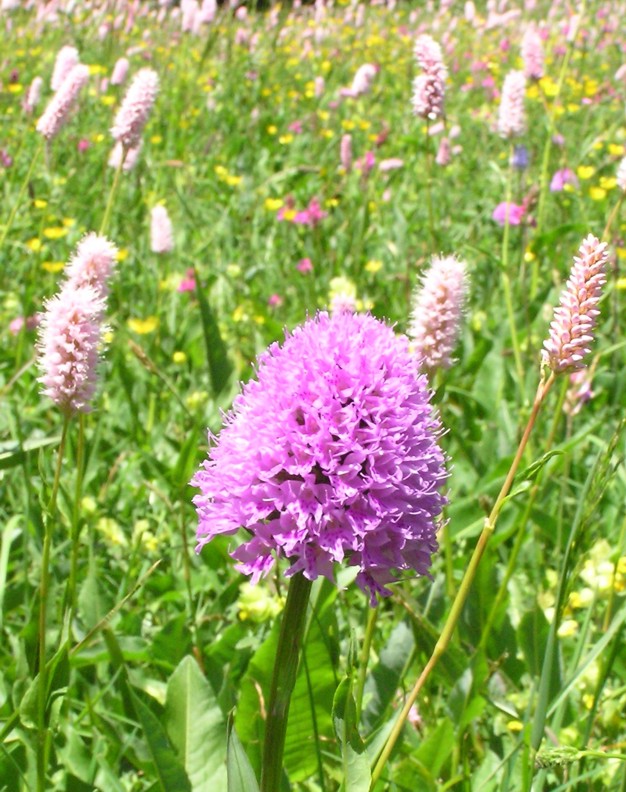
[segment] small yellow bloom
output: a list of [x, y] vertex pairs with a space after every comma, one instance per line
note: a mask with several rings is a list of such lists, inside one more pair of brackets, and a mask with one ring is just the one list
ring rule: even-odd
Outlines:
[[241, 276], [242, 272], [241, 268], [237, 263], [232, 263], [226, 266], [226, 273], [229, 277], [233, 278], [237, 278]]
[[62, 223], [65, 228], [69, 228], [73, 227], [76, 223], [76, 220], [72, 218], [63, 218]]
[[278, 198], [267, 197], [264, 202], [264, 207], [266, 210], [274, 212], [281, 208], [283, 205], [283, 199]]
[[55, 273], [63, 270], [65, 265], [64, 262], [52, 261], [47, 261], [42, 263], [42, 268], [46, 271], [51, 273]]
[[233, 312], [232, 317], [233, 321], [238, 323], [249, 318], [247, 314], [246, 309], [243, 305], [238, 305]]
[[623, 156], [625, 152], [625, 148], [623, 144], [619, 144], [609, 143], [608, 146], [608, 151], [611, 156], [618, 157]]
[[330, 115], [328, 111], [322, 110], [318, 110], [317, 114], [319, 119], [322, 121], [327, 121]]
[[272, 124], [266, 128], [266, 132], [270, 135], [274, 135], [276, 134], [278, 130], [276, 126]]
[[518, 733], [523, 730], [523, 723], [517, 719], [513, 719], [507, 723], [506, 728], [511, 732]]
[[134, 332], [138, 334], [148, 334], [154, 332], [158, 326], [159, 323], [158, 318], [154, 316], [150, 316], [145, 319], [135, 319], [133, 318], [129, 319], [127, 323], [129, 328]]
[[230, 186], [238, 186], [242, 181], [243, 177], [229, 174], [224, 179], [226, 183]]
[[184, 400], [188, 408], [193, 411], [204, 404], [208, 398], [208, 393], [205, 391], [194, 391]]
[[359, 123], [359, 128], [364, 131], [367, 131], [371, 126], [371, 122], [367, 120], [360, 120]]
[[333, 132], [331, 129], [325, 128], [321, 130], [320, 131], [320, 135], [323, 137], [328, 139], [333, 137]]
[[265, 324], [266, 320], [266, 319], [263, 315], [257, 314], [258, 315], [254, 315], [253, 320], [257, 325], [261, 325]]
[[616, 285], [617, 289], [620, 290], [625, 290], [626, 288], [626, 277], [622, 277], [617, 280]]
[[607, 191], [613, 189], [617, 186], [617, 179], [614, 177], [608, 177], [604, 176], [599, 179], [600, 187]]
[[116, 260], [117, 262], [121, 262], [125, 261], [128, 257], [129, 253], [128, 249], [124, 248], [119, 249], [116, 256]]
[[46, 238], [54, 240], [63, 238], [68, 233], [68, 229], [64, 227], [51, 227], [43, 229], [43, 234]]
[[103, 332], [102, 337], [102, 339], [106, 345], [110, 344], [113, 340], [114, 336], [112, 330], [108, 329]]
[[626, 248], [622, 247], [617, 247], [616, 250], [617, 257], [621, 260], [625, 260], [626, 258]]
[[350, 119], [344, 119], [341, 123], [342, 128], [347, 131], [350, 131], [354, 129], [356, 125], [354, 121]]
[[102, 74], [106, 72], [106, 69], [102, 66], [98, 64], [92, 64], [88, 66], [90, 76], [91, 75], [95, 75]]
[[119, 524], [113, 518], [103, 517], [97, 521], [97, 528], [110, 543], [119, 547], [124, 547], [128, 545], [128, 542]]
[[187, 355], [182, 351], [175, 351], [172, 357], [173, 362], [177, 364], [181, 364], [185, 363], [187, 359]]
[[278, 138], [280, 144], [282, 145], [286, 145], [292, 142], [293, 140], [293, 134], [289, 133], [282, 135]]
[[539, 98], [539, 88], [536, 84], [532, 84], [534, 85], [529, 86], [526, 92], [527, 98], [533, 100]]
[[47, 200], [41, 199], [36, 199], [35, 198], [34, 203], [35, 208], [40, 209], [46, 208], [48, 204]]
[[588, 165], [582, 165], [577, 168], [576, 173], [581, 180], [585, 180], [590, 179], [594, 175], [596, 170], [594, 166]]
[[13, 84], [9, 84], [8, 89], [10, 93], [15, 94], [19, 94], [23, 91], [23, 87], [21, 84], [17, 83], [11, 83]]
[[374, 274], [380, 271], [383, 265], [382, 260], [370, 260], [365, 263], [364, 269], [369, 273]]
[[102, 143], [105, 138], [104, 134], [102, 133], [97, 133], [93, 135], [92, 136], [92, 141], [95, 143]]
[[283, 219], [287, 221], [292, 221], [298, 212], [294, 209], [286, 209], [283, 213]]
[[589, 192], [591, 199], [595, 201], [599, 201], [604, 200], [607, 194], [607, 191], [601, 187], [591, 187]]
[[331, 197], [327, 199], [326, 199], [324, 203], [324, 205], [328, 208], [335, 208], [339, 203], [339, 199], [335, 197]]
[[150, 138], [150, 142], [155, 145], [158, 145], [162, 143], [163, 139], [161, 135], [154, 135]]
[[526, 249], [524, 255], [524, 260], [526, 263], [530, 263], [536, 259], [536, 255], [534, 253], [531, 249]]
[[103, 105], [107, 106], [111, 106], [115, 104], [116, 100], [114, 96], [106, 94], [106, 95], [101, 96], [100, 100]]
[[39, 252], [41, 250], [42, 244], [41, 240], [37, 238], [32, 238], [26, 242], [26, 247], [28, 247], [31, 251], [35, 252]]
[[545, 96], [552, 98], [558, 95], [558, 85], [551, 77], [545, 76], [539, 80], [539, 85], [544, 93]]
[[591, 710], [593, 706], [594, 702], [594, 697], [591, 693], [587, 693], [582, 695], [582, 702], [587, 710]]
[[571, 619], [565, 619], [560, 625], [557, 632], [558, 636], [562, 638], [567, 637], [571, 637], [577, 634], [579, 628], [578, 621]]

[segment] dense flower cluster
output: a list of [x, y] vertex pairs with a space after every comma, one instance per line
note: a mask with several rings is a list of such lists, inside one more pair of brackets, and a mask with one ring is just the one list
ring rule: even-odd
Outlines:
[[573, 266], [565, 288], [561, 295], [560, 304], [556, 309], [550, 328], [549, 338], [544, 342], [543, 360], [554, 372], [572, 371], [583, 368], [593, 340], [593, 333], [599, 312], [598, 305], [606, 278], [605, 269], [608, 259], [607, 245], [590, 234], [583, 241]]
[[323, 575], [333, 579], [333, 562], [343, 562], [358, 568], [357, 583], [375, 602], [377, 595], [389, 595], [387, 584], [395, 580], [403, 569], [426, 575], [436, 546], [435, 521], [447, 500], [439, 491], [446, 478], [444, 456], [437, 443], [441, 425], [431, 406], [426, 378], [418, 373], [416, 361], [409, 351], [407, 339], [370, 315], [343, 313], [330, 317], [323, 312], [295, 330], [282, 345], [273, 344], [259, 360], [257, 378], [246, 384], [206, 462], [191, 483], [202, 491], [193, 499], [199, 515], [198, 551], [216, 535], [236, 533], [242, 527], [247, 533], [247, 540], [233, 551], [239, 570], [257, 581], [272, 568], [276, 556], [291, 560], [288, 576], [300, 571], [311, 580]]
[[83, 287], [77, 289], [65, 288], [47, 302], [41, 320], [38, 348], [39, 354], [39, 365], [43, 373], [39, 380], [44, 386], [44, 394], [48, 396], [67, 414], [91, 411], [90, 403], [97, 385], [98, 347], [101, 335], [100, 321], [105, 304], [91, 287]]
[[115, 118], [111, 133], [114, 139], [119, 142], [127, 149], [134, 148], [139, 144], [141, 135], [157, 95], [159, 86], [158, 74], [153, 70], [145, 67], [137, 73], [127, 92]]
[[151, 225], [150, 229], [151, 237], [151, 251], [157, 253], [167, 253], [173, 250], [174, 244], [173, 227], [169, 216], [166, 207], [162, 205], [155, 205], [151, 211]]
[[93, 233], [88, 233], [79, 243], [74, 254], [66, 267], [67, 285], [75, 289], [85, 286], [90, 286], [99, 297], [107, 297], [109, 290], [108, 281], [114, 269], [118, 250], [106, 237]]
[[415, 43], [414, 54], [416, 59], [423, 72], [414, 79], [412, 103], [414, 112], [418, 116], [432, 120], [439, 118], [443, 115], [445, 90], [445, 82], [447, 78], [447, 69], [444, 64], [440, 46], [427, 34], [420, 35]]
[[81, 63], [72, 68], [59, 89], [51, 99], [36, 126], [38, 132], [49, 141], [56, 136], [64, 124], [81, 90], [89, 79], [89, 68]]
[[414, 349], [423, 370], [430, 372], [439, 368], [449, 368], [452, 364], [452, 354], [457, 343], [461, 317], [466, 297], [467, 279], [465, 263], [453, 256], [434, 258], [414, 296], [412, 313], [407, 331], [408, 336], [413, 340]]
[[519, 71], [511, 71], [506, 76], [502, 90], [498, 120], [498, 133], [505, 138], [510, 138], [522, 134], [525, 128], [525, 114], [524, 103], [526, 83], [526, 79], [523, 73]]

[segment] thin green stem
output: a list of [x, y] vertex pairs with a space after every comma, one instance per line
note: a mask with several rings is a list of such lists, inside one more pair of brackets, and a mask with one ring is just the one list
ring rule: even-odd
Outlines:
[[300, 650], [305, 628], [308, 602], [312, 583], [301, 572], [292, 577], [282, 618], [269, 697], [265, 734], [260, 792], [279, 792], [283, 770], [282, 763], [291, 695], [295, 684], [300, 654]]
[[72, 520], [70, 537], [71, 541], [70, 574], [68, 582], [68, 588], [66, 606], [68, 617], [67, 621], [68, 629], [68, 643], [71, 636], [71, 627], [75, 618], [76, 604], [76, 588], [79, 546], [80, 520], [80, 514], [83, 478], [84, 476], [85, 436], [84, 427], [85, 416], [82, 412], [79, 416], [79, 425], [76, 458], [76, 481], [72, 514]]
[[508, 271], [508, 261], [510, 230], [510, 212], [512, 193], [512, 165], [513, 149], [512, 144], [509, 153], [509, 165], [507, 173], [505, 199], [506, 207], [501, 259], [502, 281], [513, 349], [516, 372], [521, 394], [524, 395], [524, 370], [522, 362], [520, 345], [518, 337], [513, 304], [510, 279]]
[[52, 537], [53, 522], [56, 511], [57, 498], [65, 446], [70, 418], [66, 417], [64, 421], [62, 433], [58, 451], [54, 480], [50, 498], [44, 522], [44, 538], [41, 565], [39, 627], [39, 649], [38, 712], [37, 773], [37, 792], [45, 792], [47, 763], [46, 758], [47, 733], [46, 724], [47, 675], [46, 660], [46, 641], [47, 607], [49, 584], [49, 572]]
[[[555, 127], [555, 115], [553, 110], [549, 115], [549, 122], [547, 135], [542, 158], [540, 181], [540, 190], [538, 202], [536, 233], [537, 238], [541, 235], [543, 229], [545, 210], [545, 206], [548, 190], [548, 171], [553, 138]], [[553, 97], [553, 109], [561, 94], [564, 81], [574, 47], [575, 35], [580, 27], [586, 8], [586, 1], [582, 0], [579, 9], [577, 29], [571, 37], [564, 56], [559, 73], [556, 91]], [[539, 257], [535, 257], [532, 264], [530, 292], [530, 300], [534, 299], [537, 292], [539, 280]]]
[[505, 500], [509, 493], [541, 406], [555, 380], [555, 375], [552, 371], [547, 379], [540, 382], [529, 418], [514, 458], [502, 487], [480, 535], [466, 571], [439, 638], [428, 661], [424, 667], [405, 703], [392, 729], [373, 769], [370, 789], [372, 789], [380, 777], [385, 764], [402, 731], [410, 710], [431, 673], [448, 647], [464, 607], [480, 562], [489, 540], [495, 529], [496, 522]]
[[8, 219], [4, 227], [0, 236], [0, 250], [2, 247], [11, 229], [25, 191], [31, 179], [38, 159], [43, 147], [43, 139], [37, 146], [34, 153], [27, 173], [20, 187], [16, 201], [15, 201]]
[[359, 658], [359, 670], [355, 690], [356, 718], [357, 725], [360, 720], [362, 709], [364, 688], [371, 647], [378, 616], [378, 608], [368, 608], [368, 614], [365, 634], [362, 647]]
[[430, 123], [427, 119], [426, 126], [426, 177], [427, 175], [426, 192], [429, 222], [429, 228], [432, 246], [432, 254], [436, 253], [438, 244], [435, 225], [434, 210], [432, 195], [433, 173], [433, 161], [430, 132]]
[[621, 207], [624, 197], [624, 193], [620, 191], [620, 194], [618, 200], [611, 213], [608, 219], [602, 234], [601, 241], [609, 242], [609, 233], [612, 225]]
[[99, 233], [104, 236], [109, 225], [113, 205], [119, 184], [120, 178], [128, 149], [123, 145], [118, 165], [116, 169], [112, 185], [109, 194], [105, 211]]

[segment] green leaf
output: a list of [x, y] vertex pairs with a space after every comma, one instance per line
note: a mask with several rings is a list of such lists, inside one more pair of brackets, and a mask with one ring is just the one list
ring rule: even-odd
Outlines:
[[60, 436], [55, 436], [28, 440], [21, 444], [14, 442], [6, 442], [0, 443], [0, 469], [7, 469], [21, 464], [29, 453], [51, 445], [58, 445], [60, 441]]
[[364, 700], [366, 706], [362, 716], [362, 724], [368, 732], [374, 728], [379, 723], [397, 692], [401, 677], [407, 663], [411, 658], [415, 643], [412, 631], [405, 622], [399, 622], [393, 630], [386, 645], [380, 653], [379, 661], [367, 679], [364, 690]]
[[188, 778], [176, 755], [158, 718], [141, 700], [131, 689], [131, 699], [138, 719], [141, 725], [155, 768], [158, 780], [158, 788], [163, 792], [193, 792]]
[[210, 792], [224, 788], [226, 784], [226, 757], [227, 749], [226, 724], [212, 689], [193, 658], [188, 656], [182, 660], [168, 681], [165, 708], [165, 725], [171, 741], [183, 763], [194, 792]]
[[216, 319], [206, 297], [204, 287], [200, 285], [199, 275], [194, 266], [196, 286], [196, 294], [199, 304], [208, 365], [213, 393], [216, 395], [222, 392], [229, 383], [232, 371], [232, 365], [229, 359], [226, 346], [221, 336]]
[[346, 677], [340, 684], [334, 696], [332, 716], [336, 735], [341, 748], [343, 771], [343, 780], [346, 792], [368, 792], [371, 783], [370, 763], [364, 744], [358, 732], [356, 721], [356, 706], [352, 692], [352, 677]]
[[[67, 646], [63, 645], [47, 663], [47, 679], [46, 708], [48, 709], [53, 699], [65, 694], [69, 680], [69, 664]], [[38, 717], [39, 673], [37, 674], [26, 691], [19, 706], [20, 719], [23, 725], [28, 728], [37, 728]]]
[[228, 727], [227, 748], [227, 792], [259, 792], [258, 784], [254, 772], [238, 737], [232, 721], [229, 721]]

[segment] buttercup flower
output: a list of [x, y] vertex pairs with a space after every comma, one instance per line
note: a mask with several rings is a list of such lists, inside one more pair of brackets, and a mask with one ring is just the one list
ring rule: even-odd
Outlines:
[[430, 404], [426, 378], [418, 373], [415, 359], [409, 352], [407, 339], [370, 315], [343, 313], [330, 317], [323, 312], [288, 335], [283, 345], [273, 344], [259, 359], [256, 379], [249, 381], [237, 398], [217, 441], [214, 437], [209, 457], [191, 483], [201, 490], [193, 499], [199, 515], [198, 551], [216, 535], [232, 535], [243, 528], [247, 539], [232, 553], [239, 570], [256, 582], [270, 571], [277, 557], [290, 560], [287, 576], [300, 572], [312, 580], [322, 574], [332, 580], [334, 562], [343, 562], [358, 569], [357, 582], [375, 604], [377, 595], [390, 595], [388, 587], [405, 570], [427, 575], [432, 553], [437, 549], [435, 521], [447, 500], [439, 490], [446, 479], [444, 456], [437, 442], [442, 427]]
[[605, 266], [608, 260], [608, 252], [606, 243], [600, 243], [598, 239], [590, 234], [583, 241], [573, 266], [565, 288], [560, 297], [560, 305], [555, 309], [554, 318], [550, 326], [549, 338], [544, 342], [543, 362], [555, 372], [574, 371], [583, 368], [593, 340], [593, 332], [599, 312], [598, 305], [603, 287], [606, 282]]

